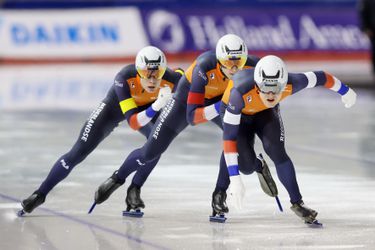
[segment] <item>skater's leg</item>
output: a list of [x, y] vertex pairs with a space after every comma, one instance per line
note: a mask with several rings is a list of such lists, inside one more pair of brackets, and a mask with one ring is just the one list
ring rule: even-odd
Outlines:
[[[215, 189], [214, 193], [216, 193], [220, 191], [226, 191], [229, 185], [229, 176], [228, 172], [227, 167], [224, 156], [224, 155], [223, 151], [221, 154], [219, 166], [219, 171], [218, 175]], [[216, 117], [212, 120], [210, 120], [222, 130], [217, 132], [222, 133], [223, 128], [222, 123], [222, 119], [219, 115], [218, 117]]]
[[132, 151], [128, 156], [121, 166], [118, 170], [116, 175], [120, 180], [125, 181], [126, 178], [132, 173], [142, 166], [143, 166], [147, 163], [143, 162], [141, 162], [142, 148], [138, 148], [138, 149]]
[[[274, 162], [275, 164], [278, 176], [279, 179], [288, 192], [292, 206], [291, 208], [293, 212], [307, 223], [322, 226], [316, 219], [318, 213], [314, 210], [306, 206], [302, 200], [302, 195], [300, 194], [299, 187], [297, 182], [296, 175], [293, 163], [288, 156], [285, 151], [284, 142], [284, 134], [279, 133], [275, 136], [270, 136], [267, 141], [263, 136], [264, 147], [266, 152]], [[271, 134], [271, 131], [275, 131], [275, 129], [271, 129], [267, 132], [268, 128], [266, 127], [262, 134], [264, 135]], [[281, 120], [281, 118], [274, 120]]]
[[150, 122], [144, 126], [139, 129], [138, 132], [140, 133], [147, 138], [148, 138], [152, 130], [154, 123], [155, 122], [150, 121], [152, 122]]
[[268, 166], [263, 159], [261, 154], [257, 157], [254, 149], [255, 139], [255, 132], [254, 123], [257, 117], [244, 117], [243, 122], [240, 124], [237, 141], [239, 170], [243, 174], [247, 175], [251, 174], [255, 171], [257, 174], [262, 189], [268, 196], [274, 197], [278, 195], [278, 191], [275, 183], [269, 170]]
[[147, 164], [142, 162], [138, 159], [140, 159], [141, 151], [143, 149], [137, 149], [132, 151], [123, 163], [121, 167], [113, 173], [111, 177], [110, 177], [100, 185], [95, 193], [95, 203], [100, 204], [109, 198], [112, 193], [123, 184], [124, 184], [126, 179], [131, 173], [135, 171], [139, 168]]
[[25, 212], [31, 213], [35, 208], [44, 202], [47, 194], [61, 181], [66, 178], [75, 166], [85, 159], [108, 134], [111, 133], [121, 120], [121, 118], [112, 115], [107, 104], [102, 102], [97, 109], [93, 111], [91, 115], [82, 128], [78, 139], [70, 151], [59, 158], [50, 171], [47, 177], [38, 189], [28, 198], [22, 201], [21, 205], [23, 206]]
[[132, 183], [141, 187], [145, 182], [152, 171], [157, 164], [161, 156], [167, 149], [177, 135], [186, 128], [188, 124], [185, 116], [186, 110], [186, 106], [173, 99], [171, 99], [158, 118], [147, 141], [139, 153], [140, 153], [139, 158], [135, 157], [133, 161], [133, 165], [137, 164], [138, 165], [136, 173], [133, 178]]
[[278, 177], [280, 181], [286, 189], [290, 197], [290, 201], [293, 203], [300, 201], [302, 197], [300, 193], [293, 164], [285, 150], [285, 138], [284, 129], [282, 121], [279, 110], [279, 106], [276, 106], [275, 108], [267, 110], [267, 112], [261, 112], [257, 118], [258, 125], [257, 126], [257, 133], [263, 144], [264, 150], [274, 163], [276, 167]]
[[227, 167], [224, 156], [224, 155], [223, 151], [220, 158], [220, 164], [219, 173], [217, 179], [215, 190], [221, 190], [225, 191], [228, 189], [230, 181], [228, 172]]
[[[212, 210], [212, 216], [210, 216], [210, 221], [223, 223], [226, 219], [224, 213], [228, 213], [229, 209], [226, 203], [227, 196], [226, 191], [228, 188], [230, 182], [229, 180], [229, 176], [223, 152], [221, 154], [219, 167], [219, 171], [218, 175], [215, 189], [212, 194], [211, 204]], [[220, 133], [222, 133], [223, 128], [221, 116], [217, 116], [211, 121], [221, 129]]]
[[254, 131], [251, 126], [251, 122], [242, 122], [239, 127], [238, 135], [237, 139], [238, 161], [239, 169], [241, 173], [245, 175], [249, 175], [253, 173], [258, 167], [259, 170], [259, 165], [257, 165], [257, 160], [256, 155], [254, 149], [255, 135]]
[[229, 175], [227, 169], [223, 152], [222, 152], [220, 160], [220, 167], [218, 176], [215, 189], [213, 193], [212, 194], [211, 206], [213, 210], [212, 215], [210, 218], [210, 221], [219, 222], [224, 222], [225, 218], [224, 213], [228, 213], [229, 211], [228, 207], [226, 203], [226, 198], [227, 196], [226, 191], [229, 185]]
[[[43, 194], [47, 195], [54, 187], [56, 185], [68, 176], [75, 166], [84, 160], [97, 146], [102, 140], [112, 132], [114, 128], [118, 125], [119, 121], [114, 119], [110, 116], [109, 111], [103, 102], [91, 115], [82, 128], [78, 139], [70, 151], [59, 158], [53, 166], [47, 177], [37, 191]], [[93, 114], [97, 114], [94, 117]]]
[[[114, 172], [110, 177], [99, 186], [95, 193], [95, 202], [92, 208], [88, 213], [91, 213], [96, 204], [100, 204], [107, 200], [113, 192], [125, 183], [126, 177], [136, 170], [138, 166], [143, 164], [139, 161], [140, 153], [141, 149], [133, 150], [125, 160], [119, 169]], [[154, 124], [153, 120], [147, 124], [139, 129], [138, 131], [147, 138], [150, 134], [152, 130]]]
[[278, 177], [280, 181], [284, 186], [288, 192], [288, 193], [290, 197], [290, 201], [291, 203], [295, 203], [301, 200], [302, 199], [302, 195], [300, 193], [299, 188], [296, 177], [294, 166], [291, 160], [288, 160], [282, 163], [275, 163], [276, 168]]

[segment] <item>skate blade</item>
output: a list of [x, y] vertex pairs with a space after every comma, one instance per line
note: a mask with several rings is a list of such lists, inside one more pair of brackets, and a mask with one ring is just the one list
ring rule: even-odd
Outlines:
[[280, 212], [283, 212], [283, 208], [279, 199], [278, 196], [275, 196], [276, 201]]
[[95, 207], [97, 203], [95, 201], [90, 208], [88, 212], [88, 214], [91, 214]]
[[143, 212], [139, 209], [135, 209], [137, 210], [127, 211], [125, 210], [122, 212], [123, 216], [130, 217], [134, 217], [138, 218], [143, 217], [144, 213], [145, 212]]
[[209, 217], [209, 221], [211, 222], [224, 223], [225, 223], [226, 219], [227, 219], [224, 214], [220, 214], [220, 215], [213, 216], [213, 215]]
[[24, 209], [20, 210], [17, 212], [17, 216], [20, 217], [25, 217], [23, 216], [27, 213], [23, 210]]
[[322, 228], [323, 226], [323, 224], [319, 222], [319, 221], [315, 219], [316, 220], [314, 220], [311, 222], [305, 221], [305, 224], [311, 228]]

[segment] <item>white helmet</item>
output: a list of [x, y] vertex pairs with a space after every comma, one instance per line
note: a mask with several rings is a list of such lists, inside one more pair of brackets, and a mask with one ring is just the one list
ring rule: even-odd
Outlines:
[[254, 72], [254, 79], [260, 91], [265, 93], [272, 92], [277, 94], [283, 91], [286, 86], [288, 79], [288, 72], [285, 64], [282, 59], [276, 56], [272, 55], [268, 55], [260, 59], [256, 65]]
[[243, 40], [239, 36], [232, 34], [227, 34], [220, 38], [217, 43], [216, 48], [216, 57], [220, 64], [226, 68], [231, 69], [235, 65], [238, 69], [242, 69], [245, 64], [247, 59], [248, 53], [247, 47]]
[[157, 79], [161, 79], [163, 76], [166, 70], [167, 66], [166, 58], [163, 52], [159, 49], [153, 46], [147, 46], [140, 50], [137, 55], [135, 63], [137, 71], [141, 78], [145, 78], [147, 79], [151, 77], [152, 76], [156, 78]]

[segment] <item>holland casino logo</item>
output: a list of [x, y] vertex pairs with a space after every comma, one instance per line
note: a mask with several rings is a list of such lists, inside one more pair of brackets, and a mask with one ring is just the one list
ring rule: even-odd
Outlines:
[[180, 19], [178, 15], [162, 10], [157, 10], [152, 12], [149, 16], [148, 23], [148, 31], [151, 37], [159, 47], [166, 50], [170, 52], [179, 51], [183, 49], [185, 44], [185, 35], [184, 31], [183, 26]]
[[75, 25], [61, 24], [57, 24], [52, 26], [48, 24], [36, 24], [28, 25], [21, 23], [12, 23], [10, 26], [11, 38], [14, 44], [18, 45], [39, 44], [57, 44], [55, 45], [74, 44], [85, 45], [90, 44], [117, 43], [120, 39], [120, 34], [118, 25], [98, 23], [80, 23]]

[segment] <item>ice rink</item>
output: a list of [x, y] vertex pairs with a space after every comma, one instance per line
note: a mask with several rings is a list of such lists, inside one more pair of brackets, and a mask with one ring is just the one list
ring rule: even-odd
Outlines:
[[[211, 194], [215, 185], [221, 148], [221, 132], [214, 125], [208, 124], [188, 128], [173, 142], [142, 189], [142, 197], [146, 205], [144, 218], [128, 218], [121, 215], [125, 207], [124, 200], [130, 179], [110, 197], [109, 201], [97, 206], [92, 215], [87, 214], [97, 187], [116, 170], [131, 150], [142, 145], [145, 139], [139, 134], [133, 132], [125, 122], [111, 134], [86, 160], [75, 168], [70, 175], [51, 192], [42, 206], [26, 217], [18, 218], [15, 213], [20, 209], [20, 201], [37, 189], [55, 161], [73, 145], [84, 122], [91, 111], [74, 112], [68, 111], [1, 111], [0, 116], [0, 157], [2, 165], [0, 169], [0, 249], [8, 250], [53, 249], [75, 250], [90, 249], [213, 249], [217, 250], [270, 249], [375, 249], [375, 91], [368, 89], [356, 89], [358, 94], [357, 105], [346, 110], [337, 94], [322, 88], [303, 91], [285, 100], [280, 106], [286, 132], [286, 148], [295, 165], [300, 188], [306, 204], [319, 212], [318, 219], [324, 224], [324, 228], [316, 229], [308, 228], [289, 208], [288, 195], [277, 178], [274, 165], [267, 159], [277, 183], [284, 212], [279, 212], [275, 201], [262, 192], [256, 175], [242, 176], [246, 186], [245, 208], [237, 212], [229, 202], [230, 211], [226, 224], [209, 223]], [[257, 152], [263, 152], [260, 142], [256, 141]]]

